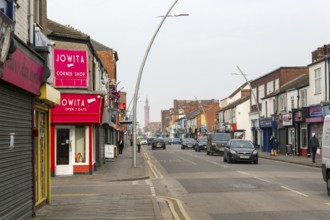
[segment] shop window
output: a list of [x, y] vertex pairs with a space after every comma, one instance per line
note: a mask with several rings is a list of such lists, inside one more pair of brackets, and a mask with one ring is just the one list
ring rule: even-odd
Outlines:
[[78, 163], [85, 163], [86, 161], [86, 144], [85, 127], [83, 126], [76, 126], [75, 131], [75, 162]]

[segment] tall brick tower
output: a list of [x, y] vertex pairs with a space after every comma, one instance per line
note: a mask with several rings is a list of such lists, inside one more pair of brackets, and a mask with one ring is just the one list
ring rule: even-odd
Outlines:
[[148, 98], [146, 98], [145, 107], [144, 105], [145, 121], [145, 127], [147, 127], [150, 121], [150, 116], [149, 118], [150, 114], [150, 108], [148, 100]]

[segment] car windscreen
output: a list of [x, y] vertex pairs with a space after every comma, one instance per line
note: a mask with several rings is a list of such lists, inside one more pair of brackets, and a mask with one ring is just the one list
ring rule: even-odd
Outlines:
[[254, 144], [253, 146], [252, 142], [248, 141], [242, 141], [236, 140], [238, 141], [232, 141], [231, 146], [234, 148], [254, 148]]
[[198, 141], [201, 142], [206, 142], [208, 140], [205, 138], [198, 138]]
[[186, 142], [194, 142], [194, 139], [190, 138], [188, 138], [183, 140]]
[[230, 139], [230, 135], [228, 134], [213, 134], [213, 140], [216, 141], [228, 141]]

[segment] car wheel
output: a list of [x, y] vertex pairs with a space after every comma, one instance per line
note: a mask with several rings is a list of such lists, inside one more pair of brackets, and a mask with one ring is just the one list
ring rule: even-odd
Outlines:
[[258, 160], [257, 158], [254, 162], [254, 164], [258, 164]]
[[214, 152], [209, 153], [211, 154], [212, 157], [214, 154]]
[[327, 188], [328, 196], [330, 196], [330, 173], [328, 173], [327, 176]]
[[208, 151], [205, 153], [208, 155], [211, 153]]

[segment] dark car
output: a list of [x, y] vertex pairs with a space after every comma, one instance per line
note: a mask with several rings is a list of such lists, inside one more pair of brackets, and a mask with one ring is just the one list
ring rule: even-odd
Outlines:
[[172, 144], [181, 144], [181, 142], [180, 138], [173, 138], [172, 140]]
[[200, 152], [202, 150], [206, 150], [207, 148], [207, 138], [205, 137], [199, 137], [196, 141], [196, 143], [194, 147], [196, 152]]
[[157, 148], [161, 148], [165, 150], [166, 149], [166, 145], [164, 139], [162, 138], [157, 138], [153, 139], [151, 146], [152, 144], [152, 150], [156, 149]]
[[184, 138], [181, 143], [181, 149], [189, 148], [193, 148], [196, 142], [195, 139], [191, 138]]
[[222, 154], [224, 153], [224, 148], [227, 143], [230, 139], [230, 133], [211, 133], [207, 134], [207, 147], [206, 152], [207, 150], [207, 155]]
[[171, 139], [166, 137], [162, 138], [164, 139], [166, 145], [170, 145], [171, 143]]
[[227, 163], [236, 162], [252, 162], [256, 164], [258, 164], [258, 152], [253, 144], [250, 140], [234, 139], [230, 139], [232, 140], [229, 140], [225, 147], [224, 152], [224, 156], [223, 158], [224, 162], [229, 162]]
[[153, 140], [156, 138], [151, 137], [153, 138], [147, 138], [147, 145], [151, 145]]

